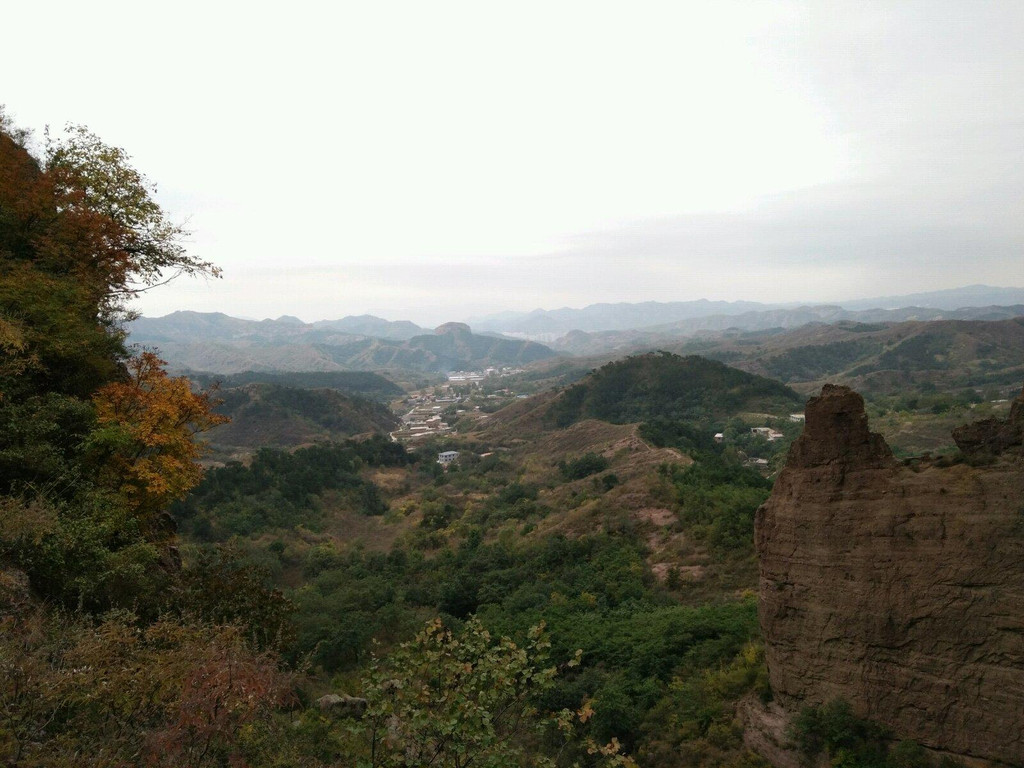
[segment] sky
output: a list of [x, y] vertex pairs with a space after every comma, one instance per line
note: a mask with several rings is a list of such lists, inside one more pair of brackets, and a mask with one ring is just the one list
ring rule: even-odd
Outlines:
[[134, 165], [158, 185], [157, 198], [171, 219], [187, 225], [189, 251], [223, 268], [222, 280], [179, 280], [145, 295], [137, 308], [151, 317], [186, 308], [256, 318], [295, 315], [307, 321], [367, 313], [429, 325], [502, 311], [646, 300], [828, 301], [942, 289], [977, 283], [1024, 287], [1024, 4], [1017, 0], [842, 2], [485, 2], [103, 2], [24, 2], [3, 10], [6, 29], [0, 51], [0, 101], [19, 125], [37, 131], [79, 122], [132, 155]]

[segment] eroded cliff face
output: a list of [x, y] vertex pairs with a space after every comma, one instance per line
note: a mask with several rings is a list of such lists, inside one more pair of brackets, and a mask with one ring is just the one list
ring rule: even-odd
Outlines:
[[828, 385], [807, 406], [805, 431], [794, 445], [770, 498], [757, 513], [756, 543], [760, 564], [760, 615], [772, 688], [779, 702], [790, 710], [839, 698], [849, 700], [858, 715], [886, 724], [897, 737], [913, 739], [928, 747], [988, 761], [1024, 765], [1024, 448], [1024, 392], [1014, 404], [1010, 420], [984, 422], [956, 431], [958, 445], [973, 461], [947, 466], [926, 463], [908, 468], [894, 459], [882, 437], [869, 431], [862, 398], [847, 388]]

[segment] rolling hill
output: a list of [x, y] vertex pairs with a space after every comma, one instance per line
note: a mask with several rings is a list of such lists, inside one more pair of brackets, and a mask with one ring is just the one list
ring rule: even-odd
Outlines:
[[741, 411], [777, 411], [781, 413], [801, 407], [804, 401], [797, 393], [778, 382], [695, 355], [685, 357], [663, 352], [632, 357], [606, 365], [567, 389], [550, 406], [549, 415], [558, 426], [566, 426], [587, 417], [617, 423], [630, 423], [658, 418], [693, 421], [702, 421]]
[[221, 401], [216, 411], [231, 418], [230, 422], [212, 429], [204, 437], [217, 452], [249, 452], [265, 447], [291, 448], [317, 442], [336, 441], [362, 434], [387, 432], [397, 427], [399, 421], [384, 404], [367, 399], [345, 395], [333, 389], [301, 389], [262, 381], [217, 391], [217, 396]]
[[892, 394], [919, 387], [945, 389], [1017, 386], [1024, 377], [1024, 317], [997, 321], [944, 321], [885, 324], [842, 323], [833, 325], [809, 325], [784, 334], [727, 334], [718, 338], [685, 343], [673, 348], [677, 352], [697, 352], [757, 374], [775, 378], [808, 393], [827, 381], [847, 384], [866, 394]]
[[204, 373], [190, 373], [189, 378], [205, 389], [215, 384], [224, 390], [254, 383], [276, 384], [287, 387], [302, 389], [325, 389], [336, 390], [345, 394], [379, 400], [389, 400], [402, 395], [405, 391], [392, 381], [376, 373], [360, 371], [336, 371], [284, 372], [278, 373], [247, 371], [235, 374], [223, 375]]

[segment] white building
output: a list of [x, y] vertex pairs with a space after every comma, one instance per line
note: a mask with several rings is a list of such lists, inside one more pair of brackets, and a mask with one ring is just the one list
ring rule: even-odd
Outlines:
[[447, 466], [458, 459], [459, 455], [459, 451], [445, 451], [438, 454], [437, 462], [443, 466]]
[[769, 427], [755, 427], [750, 429], [752, 434], [764, 437], [770, 442], [778, 440], [784, 437], [783, 433], [777, 431]]

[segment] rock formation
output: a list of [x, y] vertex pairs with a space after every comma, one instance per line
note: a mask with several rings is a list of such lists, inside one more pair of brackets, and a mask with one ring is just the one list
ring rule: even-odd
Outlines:
[[843, 697], [858, 715], [886, 725], [896, 737], [916, 740], [924, 746], [967, 758], [995, 763], [1024, 764], [1024, 447], [1024, 392], [1014, 404], [1008, 421], [990, 420], [957, 430], [956, 439], [968, 462], [926, 462], [905, 466], [894, 459], [882, 437], [869, 431], [862, 398], [847, 388], [827, 385], [807, 406], [805, 431], [793, 446], [769, 500], [757, 511], [756, 542], [760, 565], [759, 609], [772, 688], [778, 702], [790, 711]]

